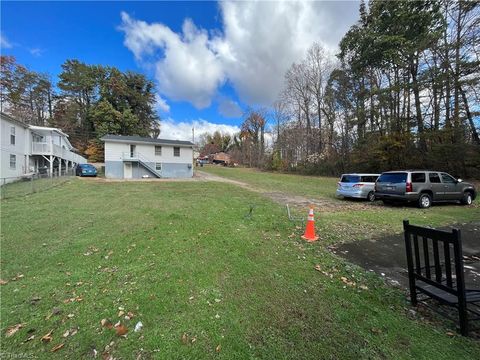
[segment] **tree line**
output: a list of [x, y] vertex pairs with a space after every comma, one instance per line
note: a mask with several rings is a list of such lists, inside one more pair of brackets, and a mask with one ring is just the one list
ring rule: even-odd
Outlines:
[[[353, 25], [340, 41], [338, 54], [334, 56], [319, 44], [313, 44], [301, 62], [292, 64], [286, 73], [284, 86], [272, 108], [247, 111], [239, 134], [232, 137], [230, 149], [237, 161], [245, 165], [283, 171], [297, 171], [310, 174], [337, 175], [343, 172], [376, 172], [405, 168], [433, 168], [451, 172], [459, 176], [480, 178], [480, 141], [479, 136], [480, 114], [480, 3], [469, 1], [393, 1], [373, 0], [359, 5], [359, 21]], [[266, 123], [273, 143], [270, 149], [265, 148]]]
[[[367, 3], [361, 1], [359, 8], [360, 18], [343, 37], [339, 45], [339, 53], [333, 56], [319, 44], [313, 44], [301, 62], [292, 64], [285, 75], [285, 84], [276, 102], [269, 111], [248, 111], [235, 145], [241, 162], [246, 165], [284, 171], [298, 171], [311, 174], [337, 175], [343, 172], [357, 171], [374, 172], [405, 168], [433, 168], [449, 171], [459, 176], [480, 177], [480, 142], [479, 137], [480, 97], [480, 3], [468, 1], [391, 1], [373, 0]], [[265, 152], [263, 136], [266, 122], [270, 123], [270, 133], [273, 138], [273, 148]]]
[[123, 72], [113, 66], [89, 65], [74, 59], [65, 61], [55, 84], [48, 75], [35, 72], [16, 62], [13, 56], [1, 56], [0, 60], [1, 110], [29, 124], [59, 127], [69, 134], [72, 145], [82, 153], [88, 156], [90, 161], [103, 161], [103, 145], [99, 139], [106, 134], [147, 136], [158, 137], [160, 130], [159, 118], [155, 110], [155, 85], [142, 74], [129, 71]]

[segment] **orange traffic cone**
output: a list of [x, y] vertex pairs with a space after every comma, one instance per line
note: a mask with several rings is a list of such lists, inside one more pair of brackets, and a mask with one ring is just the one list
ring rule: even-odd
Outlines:
[[318, 236], [315, 235], [314, 216], [313, 208], [310, 208], [308, 216], [308, 219], [304, 235], [301, 237], [304, 239], [308, 241], [308, 242], [312, 242], [318, 240]]

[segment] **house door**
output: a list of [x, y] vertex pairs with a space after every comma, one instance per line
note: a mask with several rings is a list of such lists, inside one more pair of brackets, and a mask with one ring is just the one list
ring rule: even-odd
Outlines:
[[136, 145], [130, 145], [130, 157], [133, 158], [137, 155], [135, 155], [136, 149]]
[[124, 178], [127, 179], [131, 179], [132, 177], [132, 163], [130, 162], [125, 162], [124, 165]]

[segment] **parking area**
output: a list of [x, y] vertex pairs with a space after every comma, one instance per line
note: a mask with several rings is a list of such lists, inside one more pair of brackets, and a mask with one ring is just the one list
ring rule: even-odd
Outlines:
[[[374, 239], [348, 243], [336, 247], [332, 247], [332, 251], [341, 256], [349, 261], [358, 265], [369, 271], [373, 271], [385, 278], [392, 285], [404, 288], [408, 287], [408, 279], [404, 241], [403, 234], [396, 234]], [[465, 273], [465, 281], [467, 288], [480, 288], [480, 221], [456, 224], [448, 227], [442, 227], [443, 230], [449, 230], [453, 228], [457, 228], [461, 230]]]

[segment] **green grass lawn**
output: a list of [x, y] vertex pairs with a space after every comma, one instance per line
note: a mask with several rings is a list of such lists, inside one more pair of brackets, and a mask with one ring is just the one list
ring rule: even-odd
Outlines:
[[318, 197], [318, 196], [336, 200], [335, 195], [336, 186], [339, 179], [328, 177], [304, 176], [289, 174], [265, 172], [249, 168], [230, 168], [221, 166], [208, 165], [196, 169], [216, 175], [247, 183], [255, 187], [260, 188], [266, 191], [276, 191], [287, 192], [296, 195]]
[[[41, 358], [91, 358], [94, 348], [101, 359], [106, 346], [108, 354], [121, 359], [197, 359], [208, 358], [241, 359], [259, 358], [272, 359], [347, 359], [398, 358], [478, 359], [480, 347], [474, 340], [447, 335], [450, 325], [430, 325], [407, 317], [409, 306], [401, 292], [387, 287], [375, 275], [366, 273], [329, 253], [322, 242], [308, 244], [299, 239], [302, 231], [286, 220], [283, 208], [256, 194], [225, 183], [188, 182], [176, 183], [114, 183], [74, 180], [61, 186], [29, 196], [2, 201], [1, 279], [9, 282], [1, 287], [1, 345], [3, 355], [24, 354]], [[101, 324], [102, 319], [123, 323], [129, 330], [125, 339]], [[20, 323], [26, 324], [10, 337], [6, 336], [7, 328]], [[352, 222], [381, 222], [386, 220], [351, 217]], [[333, 232], [331, 241], [342, 241], [343, 232]], [[252, 218], [245, 217], [251, 203], [256, 204]], [[52, 330], [52, 341], [42, 343], [41, 338]], [[456, 207], [440, 215], [449, 220]], [[144, 328], [137, 333], [133, 330], [139, 320]], [[356, 285], [346, 285], [340, 277], [353, 281]], [[54, 347], [63, 343], [61, 350], [50, 352]], [[129, 312], [134, 313], [131, 320], [123, 318]], [[75, 329], [76, 335], [62, 336]], [[345, 221], [351, 215], [343, 214]]]
[[24, 196], [29, 194], [46, 190], [50, 188], [61, 184], [72, 178], [68, 176], [63, 176], [61, 177], [56, 177], [34, 178], [32, 181], [32, 178], [27, 178], [8, 183], [0, 187], [0, 199], [12, 198], [20, 196]]
[[[415, 205], [399, 206], [384, 206], [381, 201], [370, 203], [365, 201], [336, 199], [335, 194], [338, 179], [334, 178], [295, 175], [269, 172], [262, 172], [255, 169], [243, 168], [230, 168], [209, 165], [197, 169], [219, 176], [243, 182], [258, 190], [267, 191], [280, 191], [288, 194], [304, 196], [308, 198], [333, 200], [339, 206], [339, 211], [323, 211], [318, 208], [315, 218], [317, 227], [324, 242], [331, 243], [354, 241], [378, 237], [385, 234], [398, 233], [402, 232], [402, 220], [409, 219], [412, 224], [427, 226], [442, 226], [473, 221], [480, 219], [480, 199], [476, 200], [473, 205], [468, 207], [457, 204], [434, 204], [430, 209], [419, 209]], [[297, 218], [305, 218], [309, 209], [291, 209]]]

